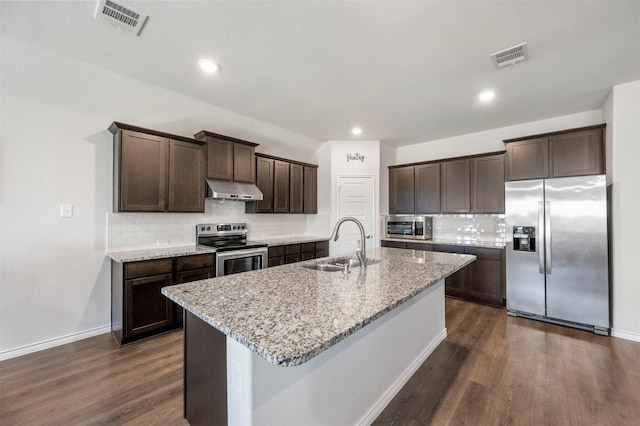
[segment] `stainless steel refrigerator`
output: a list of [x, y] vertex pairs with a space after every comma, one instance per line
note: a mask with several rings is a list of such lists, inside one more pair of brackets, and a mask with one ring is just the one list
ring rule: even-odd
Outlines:
[[581, 328], [608, 335], [610, 331], [606, 180], [604, 175], [506, 182], [505, 189], [506, 241], [506, 295], [507, 311], [508, 315], [521, 316]]

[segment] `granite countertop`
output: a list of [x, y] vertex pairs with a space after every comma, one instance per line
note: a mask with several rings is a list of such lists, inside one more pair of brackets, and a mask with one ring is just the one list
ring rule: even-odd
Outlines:
[[329, 237], [309, 236], [286, 236], [284, 237], [271, 237], [267, 238], [251, 239], [252, 241], [266, 243], [269, 247], [275, 246], [293, 244], [305, 243], [310, 242], [325, 241], [330, 239]]
[[136, 250], [113, 252], [108, 252], [106, 255], [116, 262], [128, 262], [148, 260], [173, 257], [185, 256], [212, 253], [216, 253], [216, 249], [210, 247], [198, 245], [188, 245], [190, 246], [171, 247], [140, 250]]
[[354, 267], [351, 273], [315, 271], [302, 266], [318, 260], [296, 263], [162, 288], [163, 294], [218, 330], [249, 348], [268, 361], [278, 365], [291, 366], [302, 364], [434, 284], [475, 260], [475, 256], [469, 255], [432, 252], [419, 252], [390, 248], [379, 248], [368, 252], [368, 256], [381, 259], [380, 263], [369, 265], [365, 271]]
[[382, 238], [382, 240], [389, 241], [409, 242], [416, 243], [442, 244], [474, 247], [491, 248], [497, 248], [499, 249], [504, 248], [506, 244], [504, 239], [497, 238], [492, 240], [475, 241], [462, 239], [446, 238], [435, 238], [428, 240], [411, 239], [391, 238]]

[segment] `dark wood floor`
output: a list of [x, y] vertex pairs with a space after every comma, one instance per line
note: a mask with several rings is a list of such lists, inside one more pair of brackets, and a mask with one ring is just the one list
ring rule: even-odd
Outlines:
[[[446, 305], [448, 336], [416, 373], [376, 421], [375, 425], [464, 425], [640, 425], [640, 344], [554, 325], [507, 316], [504, 310], [448, 299]], [[121, 348], [117, 347], [110, 335], [103, 335], [6, 361], [0, 362], [0, 425], [106, 425], [110, 424], [187, 425], [182, 418], [182, 332], [178, 331]]]

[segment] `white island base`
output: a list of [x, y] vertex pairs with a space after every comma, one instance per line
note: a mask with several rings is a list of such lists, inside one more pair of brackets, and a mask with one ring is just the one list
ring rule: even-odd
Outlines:
[[282, 367], [267, 361], [254, 352], [231, 338], [226, 337], [227, 383], [227, 422], [231, 425], [366, 425], [372, 423], [400, 389], [446, 336], [444, 309], [444, 279], [303, 364], [293, 367]]

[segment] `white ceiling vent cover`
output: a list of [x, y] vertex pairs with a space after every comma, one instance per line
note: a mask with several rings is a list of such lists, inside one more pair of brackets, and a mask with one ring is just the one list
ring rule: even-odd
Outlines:
[[495, 53], [490, 55], [492, 58], [497, 69], [516, 64], [516, 63], [525, 61], [529, 59], [527, 49], [527, 42], [525, 42], [520, 44], [501, 51]]
[[95, 19], [110, 23], [121, 29], [131, 33], [138, 36], [148, 16], [132, 8], [114, 0], [99, 0], [95, 15]]

